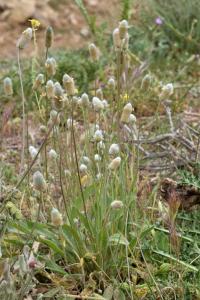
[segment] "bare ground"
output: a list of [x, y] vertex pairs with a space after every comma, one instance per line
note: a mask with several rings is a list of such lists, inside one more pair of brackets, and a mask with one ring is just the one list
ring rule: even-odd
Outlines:
[[[73, 0], [62, 0], [52, 1], [54, 5], [45, 4], [36, 10], [33, 15], [25, 17], [24, 14], [20, 20], [20, 12], [13, 15], [11, 19], [10, 14], [11, 10], [2, 5], [0, 0], [0, 5], [0, 60], [16, 57], [16, 40], [24, 29], [30, 25], [29, 18], [37, 18], [42, 22], [37, 34], [39, 47], [40, 49], [44, 44], [44, 36], [45, 28], [49, 25], [53, 26], [55, 33], [55, 41], [53, 47], [55, 49], [64, 48], [62, 49], [79, 48], [91, 41], [92, 37], [86, 22], [79, 9], [76, 5]], [[97, 24], [104, 22], [108, 23], [108, 28], [112, 28], [116, 25], [120, 12], [119, 6], [120, 2], [119, 0], [86, 0], [84, 2], [90, 14], [97, 19]], [[27, 54], [34, 50], [28, 49]]]

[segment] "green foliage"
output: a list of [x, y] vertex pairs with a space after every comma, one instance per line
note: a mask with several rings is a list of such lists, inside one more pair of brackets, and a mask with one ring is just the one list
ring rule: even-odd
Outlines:
[[95, 15], [89, 14], [87, 9], [83, 1], [81, 0], [73, 0], [80, 10], [80, 11], [85, 19], [86, 22], [93, 37], [93, 40], [104, 53], [105, 49], [106, 43], [105, 34], [107, 28], [107, 24], [104, 22], [103, 22], [99, 25], [97, 25]]
[[187, 186], [191, 186], [197, 189], [197, 190], [200, 189], [200, 179], [198, 175], [194, 175], [194, 174], [188, 171], [184, 170], [185, 171], [180, 171], [178, 172], [179, 180], [180, 183]]
[[88, 51], [84, 49], [81, 50], [65, 52], [61, 51], [55, 54], [55, 58], [56, 58], [58, 65], [58, 70], [56, 76], [57, 81], [61, 81], [64, 72], [70, 73], [72, 77], [73, 76], [77, 83], [79, 92], [81, 93], [84, 92], [88, 92], [90, 87], [91, 81], [92, 83], [97, 75], [97, 71], [99, 73], [103, 67], [101, 63], [95, 64], [91, 62], [88, 58]]
[[121, 7], [122, 5], [121, 11], [122, 9], [121, 16], [122, 21], [123, 19], [128, 20], [130, 19], [130, 17], [132, 5], [133, 0], [121, 0]]
[[[199, 1], [197, 0], [188, 1], [186, 0], [172, 0], [168, 1], [160, 0], [151, 0], [149, 1], [145, 1], [142, 3], [141, 16], [141, 24], [149, 33], [149, 37], [154, 40], [154, 45], [158, 47], [158, 50], [164, 54], [168, 54], [173, 49], [178, 52], [187, 50], [191, 53], [197, 53], [198, 49], [198, 43], [200, 36], [200, 29], [199, 12], [200, 14]], [[160, 17], [163, 23], [160, 25], [155, 25], [155, 18]]]
[[90, 29], [91, 33], [95, 36], [96, 32], [96, 26], [95, 17], [91, 15], [90, 16], [82, 0], [74, 0], [74, 1], [79, 8], [87, 23]]

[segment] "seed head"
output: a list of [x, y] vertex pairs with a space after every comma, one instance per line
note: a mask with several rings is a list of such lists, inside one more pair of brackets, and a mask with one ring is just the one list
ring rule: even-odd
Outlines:
[[90, 103], [88, 95], [85, 93], [84, 94], [83, 93], [81, 97], [82, 103], [82, 105], [86, 107], [89, 106]]
[[103, 103], [104, 109], [105, 109], [109, 107], [109, 105], [107, 101], [108, 100], [103, 99], [105, 100], [102, 100], [102, 105]]
[[120, 48], [121, 46], [121, 41], [119, 32], [119, 28], [115, 28], [117, 29], [114, 29], [113, 34], [113, 42], [115, 49], [116, 50]]
[[99, 173], [96, 175], [96, 179], [99, 180], [102, 178], [102, 173]]
[[152, 79], [151, 75], [147, 74], [146, 74], [143, 79], [141, 84], [141, 88], [146, 89], [148, 89], [152, 81]]
[[85, 164], [88, 165], [90, 164], [90, 160], [89, 157], [85, 156], [84, 155], [82, 159]]
[[172, 83], [169, 83], [167, 84], [162, 87], [162, 91], [160, 97], [161, 99], [165, 99], [172, 95], [174, 91], [174, 88]]
[[129, 35], [127, 31], [125, 38], [123, 40], [123, 45], [124, 49], [128, 49], [129, 45]]
[[108, 167], [110, 170], [114, 171], [119, 168], [121, 161], [121, 157], [117, 157], [115, 158], [111, 161], [111, 162]]
[[119, 209], [123, 208], [123, 202], [119, 200], [114, 200], [111, 204], [111, 208], [115, 210], [115, 209]]
[[11, 96], [13, 93], [13, 89], [12, 82], [11, 78], [7, 77], [6, 77], [3, 82], [4, 88], [4, 92], [6, 96]]
[[89, 45], [89, 51], [90, 57], [93, 62], [98, 61], [99, 57], [99, 50], [96, 46], [96, 45], [92, 43], [92, 44]]
[[59, 227], [57, 226], [62, 226], [63, 224], [63, 219], [62, 214], [57, 210], [59, 209], [53, 208], [51, 212], [51, 221], [54, 226]]
[[137, 120], [134, 114], [130, 114], [129, 117], [129, 123], [134, 124], [136, 121]]
[[33, 89], [37, 89], [42, 86], [42, 85], [44, 82], [44, 75], [40, 73], [41, 74], [38, 74], [35, 80], [33, 87]]
[[103, 92], [101, 88], [99, 88], [98, 90], [97, 88], [96, 95], [100, 100], [103, 100]]
[[33, 146], [29, 146], [29, 152], [31, 156], [32, 159], [34, 159], [38, 153], [38, 150]]
[[54, 96], [54, 84], [52, 80], [48, 80], [46, 84], [46, 91], [47, 97], [48, 99], [52, 99]]
[[92, 102], [93, 106], [95, 111], [98, 112], [104, 108], [104, 106], [101, 100], [97, 97], [93, 97]]
[[60, 123], [60, 117], [59, 113], [55, 110], [51, 110], [50, 115], [50, 119], [54, 125], [59, 125]]
[[127, 112], [130, 112], [131, 113], [133, 109], [132, 106], [132, 104], [131, 103], [127, 103], [124, 107], [124, 109], [123, 110]]
[[126, 20], [122, 20], [119, 24], [119, 33], [120, 39], [124, 39], [125, 38], [128, 31], [128, 22]]
[[103, 151], [105, 148], [105, 144], [101, 139], [101, 141], [97, 143], [97, 148], [99, 151]]
[[57, 152], [53, 149], [51, 149], [48, 154], [49, 154], [49, 158], [53, 160], [55, 160], [59, 157], [58, 156]]
[[119, 153], [120, 149], [118, 144], [112, 144], [109, 149], [109, 154], [112, 155], [117, 155]]
[[56, 82], [54, 85], [54, 96], [58, 99], [60, 100], [63, 96], [63, 90], [59, 82]]
[[82, 173], [86, 173], [87, 171], [87, 165], [83, 164], [81, 164], [79, 168], [80, 172]]
[[103, 135], [102, 130], [96, 130], [94, 134], [94, 140], [97, 142], [99, 142], [103, 140]]
[[101, 161], [101, 156], [99, 154], [95, 154], [94, 156], [94, 160], [97, 162]]
[[45, 65], [46, 71], [48, 76], [51, 77], [55, 75], [56, 71], [57, 63], [56, 65], [56, 61], [52, 56], [51, 58], [47, 58], [46, 63], [45, 61]]
[[32, 28], [28, 27], [30, 28], [28, 28], [24, 31], [22, 33], [20, 37], [17, 42], [17, 48], [22, 49], [23, 49], [28, 45], [32, 38], [33, 33]]
[[114, 78], [110, 78], [108, 81], [108, 88], [112, 90], [114, 90], [116, 85], [115, 80]]
[[54, 99], [54, 105], [55, 109], [56, 109], [60, 110], [62, 107], [64, 102], [63, 101], [64, 97], [64, 93], [63, 89], [60, 84], [61, 83], [57, 82], [54, 85], [54, 96], [53, 101]]
[[35, 189], [41, 192], [45, 190], [46, 188], [46, 182], [41, 172], [37, 171], [33, 174], [33, 185]]
[[75, 88], [74, 79], [67, 74], [64, 74], [63, 79], [63, 85], [65, 89], [66, 90], [68, 95], [72, 95], [71, 96], [75, 94]]
[[53, 29], [51, 26], [49, 26], [46, 31], [45, 41], [45, 45], [47, 49], [51, 47], [52, 46], [54, 34]]
[[129, 121], [129, 117], [133, 109], [131, 103], [128, 103], [124, 106], [123, 111], [121, 117], [121, 122], [126, 123], [130, 122]]

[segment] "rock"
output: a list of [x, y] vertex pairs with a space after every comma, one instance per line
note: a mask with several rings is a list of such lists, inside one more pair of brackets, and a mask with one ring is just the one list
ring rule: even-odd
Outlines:
[[36, 1], [34, 0], [11, 0], [6, 2], [5, 0], [1, 0], [1, 4], [0, 4], [5, 11], [7, 10], [9, 11], [8, 18], [8, 22], [11, 23], [15, 24], [16, 23], [22, 23], [24, 22], [34, 14], [36, 7]]
[[33, 18], [40, 20], [41, 24], [41, 25], [46, 26], [51, 22], [55, 22], [56, 18], [57, 18], [57, 14], [48, 4], [49, 0], [8, 0], [0, 0], [0, 7], [2, 11], [2, 13], [0, 13], [0, 18], [1, 20], [5, 20], [10, 24], [16, 24], [25, 23], [28, 19]]

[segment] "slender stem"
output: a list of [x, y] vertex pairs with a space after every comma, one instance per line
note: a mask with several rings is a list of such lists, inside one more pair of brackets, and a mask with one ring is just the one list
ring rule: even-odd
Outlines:
[[121, 60], [123, 56], [123, 52], [121, 50], [117, 52], [117, 101], [116, 105], [117, 113], [117, 128], [118, 138], [120, 141], [120, 104], [121, 88], [121, 81], [120, 83], [121, 77]]
[[87, 218], [87, 212], [85, 200], [82, 186], [81, 182], [81, 178], [79, 170], [78, 161], [77, 151], [76, 144], [74, 129], [74, 106], [72, 96], [71, 98], [71, 106], [72, 112], [71, 110], [72, 123], [71, 130], [73, 143], [74, 147], [75, 161], [77, 170], [78, 178], [81, 194], [84, 210], [84, 212]]
[[23, 117], [22, 126], [22, 147], [21, 158], [20, 173], [21, 173], [24, 167], [25, 151], [25, 132], [26, 128], [25, 111], [25, 98], [23, 85], [22, 74], [20, 60], [20, 50], [18, 47], [17, 54], [18, 68], [19, 72], [20, 84], [21, 88], [22, 104], [22, 119]]
[[[45, 143], [44, 148], [45, 163], [45, 167], [46, 179], [48, 182], [48, 163], [47, 158], [48, 160], [47, 151], [47, 146]], [[47, 127], [48, 119], [48, 101], [47, 94], [46, 92], [45, 111], [45, 117], [46, 125]], [[46, 48], [45, 57], [46, 60], [48, 56], [48, 52], [49, 48]], [[45, 83], [47, 83], [47, 73], [45, 70]]]
[[63, 184], [62, 177], [62, 148], [61, 150], [62, 141], [60, 141], [58, 134], [57, 137], [58, 144], [60, 155], [58, 165], [59, 174], [59, 178], [61, 190], [61, 192], [63, 200], [66, 213], [68, 219], [71, 225], [70, 215], [69, 217], [69, 215], [67, 205], [67, 201], [65, 195]]
[[46, 60], [48, 58], [48, 54], [49, 48], [46, 48], [45, 57]]
[[97, 85], [97, 79], [95, 77], [94, 88], [94, 94], [96, 97]]
[[[130, 267], [129, 258], [128, 247], [127, 244], [125, 249], [126, 253], [126, 257], [127, 265], [127, 270], [128, 274], [129, 284], [131, 284], [131, 278]], [[128, 241], [127, 233], [128, 231], [128, 225], [129, 213], [127, 210], [125, 225], [126, 223], [125, 228], [125, 236]], [[130, 295], [132, 300], [134, 300], [134, 298], [132, 288], [130, 288], [130, 291], [131, 295]]]

